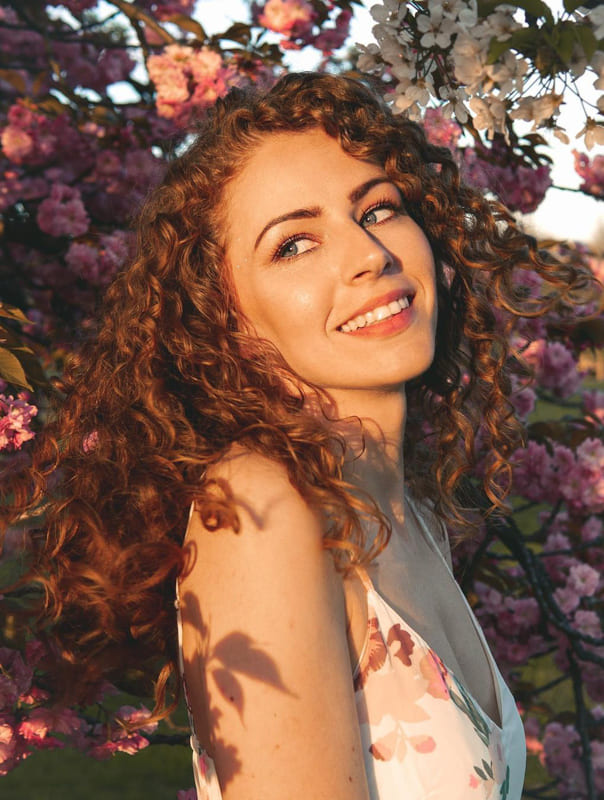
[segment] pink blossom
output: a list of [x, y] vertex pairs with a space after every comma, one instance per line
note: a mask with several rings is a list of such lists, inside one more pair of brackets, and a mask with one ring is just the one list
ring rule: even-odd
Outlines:
[[554, 596], [560, 608], [565, 614], [569, 614], [579, 607], [580, 595], [570, 586], [565, 587], [561, 587], [555, 590]]
[[568, 569], [577, 561], [568, 555], [549, 555], [550, 552], [570, 550], [571, 548], [570, 540], [565, 535], [557, 533], [553, 533], [548, 535], [543, 548], [544, 564], [550, 577], [552, 580], [565, 583]]
[[54, 737], [48, 735], [51, 730], [51, 723], [52, 717], [48, 709], [42, 708], [34, 708], [27, 717], [20, 722], [17, 727], [18, 734], [30, 745], [38, 749], [50, 749], [64, 746], [64, 743]]
[[75, 274], [84, 278], [92, 283], [100, 284], [99, 254], [98, 250], [90, 245], [78, 242], [72, 242], [65, 257], [66, 264]]
[[495, 143], [485, 158], [481, 158], [477, 150], [465, 147], [461, 159], [462, 173], [465, 181], [476, 188], [495, 192], [504, 204], [512, 210], [529, 213], [535, 210], [543, 200], [545, 193], [552, 184], [549, 165], [542, 165], [538, 167], [531, 167], [515, 164], [496, 163], [495, 159], [499, 157], [503, 160], [505, 154]]
[[302, 36], [311, 29], [315, 18], [315, 13], [311, 4], [305, 0], [267, 0], [264, 5], [256, 8], [258, 23], [263, 26], [278, 33], [286, 34], [292, 38]]
[[8, 124], [2, 134], [2, 143], [5, 154], [13, 163], [36, 166], [48, 163], [48, 161], [68, 152], [72, 159], [75, 157], [81, 137], [65, 114], [52, 118], [33, 110], [23, 103], [19, 102], [10, 107], [7, 117]]
[[527, 386], [518, 386], [514, 388], [510, 400], [515, 409], [516, 413], [520, 419], [525, 420], [531, 414], [535, 407], [536, 399], [536, 395], [533, 389]]
[[78, 236], [87, 232], [89, 224], [89, 219], [80, 194], [79, 190], [56, 182], [52, 187], [50, 195], [40, 205], [37, 214], [37, 221], [41, 230], [53, 236]]
[[343, 8], [336, 18], [334, 27], [323, 27], [319, 34], [309, 40], [309, 43], [324, 54], [327, 55], [343, 46], [349, 35], [350, 31], [350, 25], [352, 18], [352, 12]]
[[179, 790], [177, 793], [177, 800], [197, 800], [196, 788], [192, 787], [186, 790]]
[[590, 268], [594, 275], [600, 282], [604, 284], [604, 258], [599, 258], [594, 256], [590, 256], [586, 259]]
[[19, 742], [15, 729], [9, 717], [5, 715], [0, 715], [0, 776], [6, 775], [16, 764], [22, 755], [23, 749]]
[[20, 393], [16, 399], [11, 395], [0, 394], [0, 450], [19, 450], [24, 443], [32, 439], [35, 435], [30, 426], [32, 418], [38, 413], [37, 407], [27, 402]]
[[235, 79], [235, 71], [224, 64], [222, 57], [219, 53], [205, 46], [199, 49], [183, 45], [167, 45], [161, 54], [150, 56], [147, 61], [148, 72], [157, 89], [156, 107], [159, 115], [173, 120], [178, 124], [186, 124], [194, 114], [204, 110], [215, 102], [217, 98], [225, 95]]
[[598, 615], [594, 611], [579, 609], [574, 613], [574, 625], [580, 633], [596, 638], [602, 637], [602, 629]]
[[34, 147], [34, 141], [31, 135], [26, 131], [14, 125], [9, 125], [2, 130], [1, 140], [3, 149], [5, 154], [8, 159], [18, 164], [22, 163], [25, 159], [32, 151]]
[[513, 483], [515, 491], [530, 500], [539, 502], [551, 500], [552, 488], [555, 484], [555, 469], [553, 461], [545, 446], [530, 440], [526, 448], [520, 448], [515, 451], [511, 460], [513, 468]]
[[560, 342], [549, 342], [542, 339], [531, 343], [523, 353], [523, 357], [535, 370], [537, 382], [545, 388], [551, 390], [557, 397], [566, 398], [576, 391], [580, 383], [581, 377], [577, 369], [577, 363], [571, 351]]
[[445, 117], [441, 108], [428, 108], [425, 112], [423, 123], [424, 129], [430, 142], [435, 145], [453, 149], [457, 146], [462, 130], [458, 123], [451, 119]]
[[544, 751], [544, 759], [548, 767], [553, 774], [558, 776], [562, 775], [570, 768], [575, 766], [576, 750], [579, 743], [579, 735], [573, 727], [569, 725], [565, 726], [558, 722], [552, 722], [546, 725], [543, 739]]
[[86, 752], [89, 756], [98, 760], [105, 760], [118, 752], [122, 752], [131, 755], [148, 746], [150, 741], [139, 734], [133, 733], [118, 739], [107, 740], [99, 744], [94, 745]]
[[131, 725], [136, 726], [138, 730], [148, 734], [153, 733], [157, 728], [158, 723], [155, 721], [148, 724], [141, 724], [151, 716], [151, 712], [143, 705], [138, 709], [134, 707], [125, 705], [119, 708], [116, 715], [123, 721]]
[[539, 756], [540, 758], [543, 751], [543, 744], [540, 739], [541, 734], [539, 722], [533, 717], [528, 717], [523, 720], [527, 750], [529, 754]]
[[589, 516], [581, 528], [581, 537], [583, 542], [594, 542], [604, 535], [604, 522], [602, 519], [595, 516]]
[[579, 187], [581, 191], [600, 197], [604, 197], [604, 155], [595, 155], [592, 160], [584, 153], [573, 150], [576, 172], [583, 178], [583, 182]]
[[595, 390], [584, 391], [582, 397], [585, 411], [600, 420], [600, 422], [604, 423], [604, 391], [593, 389]]
[[570, 568], [568, 586], [581, 596], [592, 596], [597, 590], [600, 580], [598, 571], [587, 564], [582, 564], [574, 565]]
[[604, 510], [604, 444], [594, 438], [586, 438], [576, 450], [577, 457], [575, 465], [569, 469], [569, 473], [561, 487], [562, 494], [567, 500], [571, 506], [589, 513], [599, 513]]

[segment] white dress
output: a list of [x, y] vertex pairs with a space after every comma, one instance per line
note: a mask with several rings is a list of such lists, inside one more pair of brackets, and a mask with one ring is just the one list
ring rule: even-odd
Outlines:
[[[463, 685], [424, 640], [380, 595], [365, 572], [358, 570], [367, 592], [368, 622], [365, 644], [353, 676], [356, 703], [370, 797], [374, 800], [521, 800], [526, 758], [524, 730], [515, 702], [497, 667], [478, 623], [421, 516], [416, 514], [429, 540], [440, 555], [451, 578], [451, 590], [460, 593], [484, 649], [496, 690], [501, 727], [487, 715]], [[194, 777], [198, 800], [221, 800], [221, 791], [212, 759], [201, 748], [194, 731], [192, 715], [189, 708]], [[181, 617], [177, 598], [177, 615], [180, 671], [184, 676]]]

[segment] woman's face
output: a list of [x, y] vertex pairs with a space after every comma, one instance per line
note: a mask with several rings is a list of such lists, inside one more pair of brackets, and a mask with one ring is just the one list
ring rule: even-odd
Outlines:
[[341, 391], [397, 389], [427, 369], [433, 359], [436, 318], [435, 268], [431, 249], [422, 229], [406, 214], [399, 191], [380, 166], [353, 158], [321, 129], [305, 132], [267, 135], [227, 188], [225, 198], [227, 260], [242, 312], [259, 336], [271, 341], [300, 378], [328, 389], [336, 400]]

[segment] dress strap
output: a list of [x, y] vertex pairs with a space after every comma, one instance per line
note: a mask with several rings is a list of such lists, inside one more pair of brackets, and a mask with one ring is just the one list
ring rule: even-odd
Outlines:
[[[179, 580], [178, 576], [175, 582], [175, 602], [178, 644], [178, 663], [189, 724], [191, 731], [191, 748], [198, 754], [202, 754], [203, 750], [197, 738], [195, 730], [191, 704], [189, 699], [185, 677], [183, 652], [182, 645], [183, 641], [182, 620], [180, 605]], [[190, 522], [194, 509], [194, 501], [192, 501], [189, 512], [188, 522]]]
[[367, 572], [366, 568], [362, 565], [358, 564], [353, 564], [352, 568], [358, 577], [361, 581], [366, 591], [375, 591], [374, 588], [373, 583]]

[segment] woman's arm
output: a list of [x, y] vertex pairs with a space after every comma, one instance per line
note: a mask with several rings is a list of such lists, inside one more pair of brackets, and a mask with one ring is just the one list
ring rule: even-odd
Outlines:
[[354, 697], [346, 633], [346, 615], [342, 583], [329, 553], [323, 548], [321, 522], [290, 483], [284, 469], [266, 458], [245, 452], [223, 461], [210, 476], [228, 481], [236, 500], [241, 526], [239, 533], [227, 528], [212, 532], [205, 529], [197, 513], [193, 514], [185, 542], [192, 566], [181, 582], [181, 606], [183, 615], [185, 670], [199, 738], [214, 759], [225, 800], [369, 800]]

